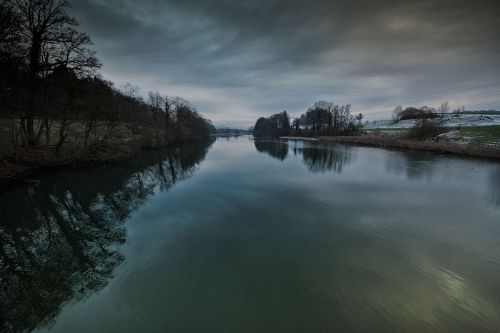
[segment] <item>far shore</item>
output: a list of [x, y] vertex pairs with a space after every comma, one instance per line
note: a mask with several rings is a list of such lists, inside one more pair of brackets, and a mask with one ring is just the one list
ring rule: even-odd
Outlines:
[[282, 139], [327, 142], [368, 146], [426, 151], [434, 152], [442, 154], [450, 154], [471, 157], [477, 157], [491, 159], [500, 160], [500, 149], [495, 147], [490, 147], [473, 144], [459, 144], [447, 142], [422, 141], [409, 139], [404, 139], [397, 137], [386, 135], [365, 135], [363, 136], [326, 136], [313, 138], [309, 137], [281, 137]]
[[311, 137], [306, 137], [288, 136], [284, 136], [286, 137], [281, 137], [281, 139], [293, 140], [302, 141], [317, 141], [321, 140], [319, 138]]

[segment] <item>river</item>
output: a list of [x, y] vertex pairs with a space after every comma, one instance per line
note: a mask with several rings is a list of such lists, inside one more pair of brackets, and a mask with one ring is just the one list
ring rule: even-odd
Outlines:
[[500, 331], [500, 163], [425, 153], [298, 141], [255, 141], [246, 136], [180, 145], [157, 151], [144, 151], [122, 162], [99, 167], [53, 171], [44, 175], [37, 181], [0, 193], [0, 331], [9, 332], [266, 332], [472, 332]]

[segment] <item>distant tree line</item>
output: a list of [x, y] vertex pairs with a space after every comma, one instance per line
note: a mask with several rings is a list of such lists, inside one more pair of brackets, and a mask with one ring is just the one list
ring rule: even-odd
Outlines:
[[98, 72], [101, 64], [94, 51], [90, 50], [91, 42], [87, 35], [77, 30], [78, 22], [68, 14], [70, 3], [66, 0], [15, 0], [0, 2], [0, 143], [5, 150], [9, 146], [11, 152], [41, 150], [53, 152], [87, 151], [102, 145], [156, 146], [175, 141], [195, 140], [215, 132], [215, 128], [197, 112], [196, 108], [185, 99], [163, 95], [157, 92], [150, 92], [146, 100], [138, 96], [138, 88], [128, 84], [116, 89], [112, 83], [101, 78]]
[[235, 128], [227, 127], [221, 127], [216, 129], [216, 133], [222, 135], [231, 135], [236, 136], [250, 134], [251, 132], [250, 130], [246, 129]]
[[265, 137], [272, 138], [291, 135], [298, 136], [324, 136], [353, 135], [359, 133], [362, 126], [361, 123], [364, 117], [361, 113], [355, 116], [351, 112], [351, 104], [339, 105], [326, 101], [318, 101], [303, 114], [299, 117], [291, 121], [286, 111], [271, 116], [267, 118], [262, 117], [258, 119], [253, 128], [253, 135], [256, 137]]
[[393, 114], [393, 120], [398, 121], [402, 120], [415, 119], [430, 119], [439, 117], [436, 109], [427, 106], [419, 107], [421, 108], [413, 107], [408, 107], [404, 108], [400, 105], [395, 107]]
[[486, 110], [466, 111], [461, 111], [458, 113], [463, 114], [482, 115], [500, 115], [500, 111], [499, 111], [492, 109], [488, 109], [490, 110]]
[[[450, 107], [449, 102], [443, 102], [436, 108], [425, 106], [419, 108], [415, 107], [408, 107], [404, 108], [400, 105], [396, 106], [393, 111], [393, 121], [397, 122], [405, 120], [415, 120], [414, 126], [407, 131], [406, 136], [408, 139], [423, 140], [433, 139], [435, 141], [439, 141], [439, 135], [444, 133], [445, 129], [443, 126], [442, 121], [445, 115], [450, 113]], [[453, 116], [459, 113], [465, 108], [461, 108], [453, 111]]]
[[[408, 107], [404, 108], [400, 105], [396, 106], [393, 111], [393, 121], [396, 122], [407, 120], [415, 120], [414, 126], [407, 131], [406, 135], [407, 138], [422, 141], [431, 139], [435, 141], [439, 141], [440, 135], [447, 131], [443, 124], [443, 119], [446, 114], [450, 114], [450, 107], [449, 102], [443, 102], [436, 108], [425, 106], [419, 108], [415, 107]], [[452, 111], [451, 113], [453, 117], [457, 117], [465, 111], [465, 107], [461, 107]]]
[[414, 119], [421, 120], [425, 119], [429, 120], [439, 118], [443, 118], [447, 114], [451, 113], [453, 117], [457, 117], [463, 114], [482, 114], [484, 113], [495, 114], [495, 110], [485, 111], [479, 111], [471, 112], [466, 111], [464, 106], [457, 108], [451, 111], [449, 102], [443, 102], [436, 108], [431, 107], [427, 106], [417, 107], [410, 106], [405, 108], [401, 105], [396, 106], [393, 111], [392, 115], [393, 121], [398, 122], [404, 120], [409, 120]]
[[253, 135], [256, 137], [275, 137], [286, 136], [290, 134], [291, 130], [290, 119], [286, 111], [284, 111], [281, 113], [275, 114], [267, 118], [262, 117], [257, 120], [253, 129]]

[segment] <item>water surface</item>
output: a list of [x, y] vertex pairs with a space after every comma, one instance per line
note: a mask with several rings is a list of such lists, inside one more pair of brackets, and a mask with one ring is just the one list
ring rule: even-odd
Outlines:
[[186, 145], [142, 153], [122, 163], [94, 169], [60, 171], [43, 177], [39, 184], [21, 186], [0, 196], [0, 326], [6, 331], [73, 332], [340, 332], [376, 331], [381, 332], [457, 332], [500, 331], [500, 163], [423, 153], [307, 142], [253, 141], [245, 137]]

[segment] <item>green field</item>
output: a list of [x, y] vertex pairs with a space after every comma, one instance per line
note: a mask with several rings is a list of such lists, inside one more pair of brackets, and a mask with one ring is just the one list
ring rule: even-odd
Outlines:
[[491, 126], [486, 126], [466, 127], [462, 127], [459, 131], [459, 135], [465, 138], [469, 138], [471, 143], [482, 144], [496, 143], [500, 143], [500, 126], [496, 125]]

